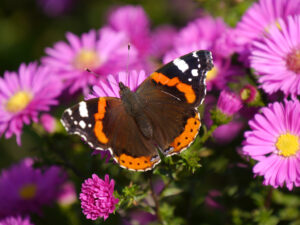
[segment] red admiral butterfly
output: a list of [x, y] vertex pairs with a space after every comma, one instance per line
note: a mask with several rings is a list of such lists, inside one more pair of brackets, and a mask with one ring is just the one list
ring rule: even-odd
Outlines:
[[68, 109], [63, 113], [61, 122], [69, 133], [79, 135], [93, 148], [100, 150], [109, 149], [115, 160], [121, 167], [136, 171], [145, 171], [151, 169], [160, 162], [158, 150], [167, 156], [179, 153], [188, 147], [194, 140], [197, 135], [201, 125], [200, 120], [200, 116], [197, 107], [203, 102], [206, 92], [206, 83], [205, 85], [206, 72], [213, 68], [213, 64], [211, 52], [203, 50], [199, 50], [188, 54], [174, 60], [165, 65], [152, 74], [133, 92], [121, 82], [119, 84], [121, 98], [109, 97], [102, 97], [80, 102], [80, 103]]

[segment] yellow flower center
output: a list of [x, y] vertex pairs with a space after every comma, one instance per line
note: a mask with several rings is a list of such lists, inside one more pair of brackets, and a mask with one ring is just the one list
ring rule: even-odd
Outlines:
[[240, 96], [243, 101], [245, 101], [249, 99], [251, 95], [251, 90], [247, 88], [244, 88], [241, 93]]
[[24, 185], [20, 190], [19, 193], [21, 197], [22, 198], [26, 200], [34, 198], [36, 194], [37, 188], [35, 184], [26, 184], [28, 185]]
[[279, 151], [279, 155], [281, 155], [285, 157], [287, 157], [295, 155], [299, 149], [299, 137], [291, 134], [290, 133], [286, 133], [279, 136], [278, 140], [277, 138], [276, 146]]
[[101, 62], [99, 57], [95, 51], [93, 50], [81, 50], [75, 58], [74, 61], [74, 66], [78, 69], [82, 70], [91, 69], [91, 70], [97, 68], [100, 64]]
[[8, 101], [6, 104], [6, 109], [7, 111], [12, 113], [16, 113], [24, 109], [25, 109], [32, 99], [32, 94], [26, 91], [20, 91], [16, 93], [8, 100]]
[[207, 77], [207, 81], [213, 80], [217, 75], [218, 71], [216, 67], [213, 67], [213, 69], [207, 72], [207, 76], [205, 77]]
[[291, 52], [291, 53], [287, 55], [286, 61], [286, 65], [288, 69], [298, 74], [300, 74], [300, 50], [298, 49], [295, 50]]
[[275, 24], [275, 25], [279, 30], [283, 30], [282, 29], [277, 19], [275, 22], [270, 24], [266, 26], [264, 30], [265, 30], [266, 33], [269, 33], [270, 27]]

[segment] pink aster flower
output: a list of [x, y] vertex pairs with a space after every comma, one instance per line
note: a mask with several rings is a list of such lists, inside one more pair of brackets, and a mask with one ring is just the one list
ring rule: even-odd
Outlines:
[[253, 4], [246, 12], [239, 23], [237, 25], [235, 32], [235, 42], [241, 47], [239, 51], [242, 55], [243, 61], [247, 64], [249, 55], [251, 51], [251, 45], [252, 41], [262, 37], [269, 32], [269, 29], [272, 24], [277, 24], [279, 18], [285, 18], [290, 15], [300, 14], [300, 0], [261, 0], [258, 2]]
[[[92, 85], [96, 83], [98, 79], [96, 75], [86, 71], [87, 68], [100, 75], [100, 77], [126, 69], [128, 65], [127, 57], [128, 53], [127, 45], [128, 43], [128, 39], [124, 33], [115, 31], [109, 28], [104, 28], [100, 30], [99, 35], [93, 30], [79, 37], [71, 33], [67, 33], [66, 36], [68, 43], [61, 41], [55, 44], [53, 48], [46, 48], [47, 56], [42, 58], [42, 63], [52, 68], [65, 82], [66, 86], [70, 88], [70, 92], [73, 93], [78, 90], [87, 88], [88, 85]], [[134, 64], [135, 58], [135, 49], [131, 47], [130, 56], [130, 62]]]
[[[175, 49], [183, 46], [187, 46], [192, 45], [195, 50], [202, 49], [206, 49], [212, 51], [213, 55], [217, 55], [224, 56], [223, 54], [224, 48], [220, 51], [218, 42], [222, 40], [223, 43], [226, 38], [223, 36], [227, 34], [228, 27], [225, 23], [222, 18], [217, 18], [215, 19], [209, 16], [197, 19], [191, 22], [179, 32], [177, 36], [174, 41], [174, 45]], [[224, 43], [226, 47], [230, 49], [231, 46], [227, 43]], [[195, 47], [198, 48], [199, 49], [195, 49]]]
[[151, 37], [151, 55], [155, 56], [158, 58], [162, 57], [167, 51], [171, 50], [174, 41], [176, 37], [177, 32], [175, 28], [171, 26], [167, 25], [163, 25], [158, 27], [152, 32]]
[[241, 101], [240, 100], [234, 93], [227, 91], [223, 90], [220, 94], [217, 104], [217, 109], [221, 111], [221, 113], [222, 113], [227, 116], [231, 116], [238, 112], [241, 109], [242, 105]]
[[45, 114], [41, 115], [40, 120], [41, 125], [42, 125], [46, 132], [47, 131], [49, 133], [53, 133], [55, 131], [56, 127], [56, 119], [54, 117], [47, 113], [43, 113]]
[[60, 95], [62, 87], [61, 83], [54, 74], [50, 71], [48, 67], [39, 66], [35, 63], [31, 63], [27, 65], [21, 64], [18, 72], [5, 72], [3, 78], [0, 78], [0, 136], [4, 133], [6, 138], [10, 138], [15, 133], [19, 146], [21, 143], [21, 135], [23, 124], [30, 124], [31, 120], [38, 123], [38, 113], [44, 111], [48, 111], [51, 105], [57, 105], [58, 101], [54, 99]]
[[65, 181], [65, 175], [61, 169], [55, 166], [50, 167], [42, 170], [41, 169], [33, 168], [33, 160], [29, 159], [25, 159], [19, 163], [14, 165], [7, 169], [2, 171], [0, 178], [0, 217], [8, 216], [18, 214], [25, 214], [33, 212], [37, 213], [41, 212], [41, 207], [53, 203], [56, 199], [60, 191], [61, 184]]
[[283, 103], [276, 102], [268, 106], [261, 109], [262, 114], [256, 114], [254, 118], [249, 123], [251, 130], [245, 133], [245, 137], [246, 139], [243, 148], [244, 154], [249, 156], [258, 161], [252, 171], [257, 175], [264, 176], [264, 185], [270, 185], [276, 188], [286, 186], [290, 191], [294, 186], [299, 187], [300, 185], [300, 172], [299, 168], [300, 158], [300, 124], [299, 120], [300, 116], [300, 103], [297, 101], [286, 101]]
[[57, 199], [58, 203], [63, 206], [68, 206], [76, 202], [77, 200], [77, 196], [75, 186], [73, 182], [67, 181], [61, 186], [61, 190]]
[[255, 69], [259, 76], [259, 82], [261, 86], [267, 93], [271, 94], [279, 90], [280, 90], [286, 95], [300, 95], [300, 16], [293, 17], [288, 17], [286, 21], [279, 19], [276, 25], [269, 27], [269, 34], [260, 41], [254, 42], [253, 47], [253, 51], [251, 57], [251, 66]]
[[109, 17], [109, 25], [115, 30], [119, 32], [125, 32], [129, 38], [131, 44], [133, 44], [141, 55], [143, 55], [149, 51], [150, 46], [151, 42], [150, 33], [150, 25], [148, 17], [143, 8], [140, 6], [126, 5], [128, 6], [123, 6], [118, 8], [113, 11]]
[[31, 220], [27, 217], [23, 218], [20, 216], [14, 216], [16, 217], [9, 216], [11, 217], [7, 217], [1, 220], [0, 221], [0, 225], [34, 225], [29, 221]]
[[226, 124], [222, 125], [217, 128], [216, 129], [213, 133], [213, 137], [215, 142], [221, 145], [229, 144], [232, 141], [239, 135], [240, 135], [241, 131], [244, 127], [245, 126], [243, 122], [241, 121], [234, 120]]
[[113, 196], [114, 188], [115, 183], [113, 179], [109, 180], [109, 176], [105, 174], [105, 180], [100, 179], [96, 174], [93, 174], [91, 178], [86, 179], [82, 185], [81, 193], [80, 194], [81, 206], [85, 215], [87, 219], [95, 220], [101, 217], [105, 220], [108, 218], [109, 214], [113, 213], [115, 209], [115, 205], [117, 204], [119, 200]]

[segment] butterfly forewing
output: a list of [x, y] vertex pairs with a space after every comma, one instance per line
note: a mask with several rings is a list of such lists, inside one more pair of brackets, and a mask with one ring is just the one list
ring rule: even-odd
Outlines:
[[169, 86], [170, 93], [179, 97], [184, 101], [195, 107], [202, 103], [206, 93], [206, 86], [205, 81], [206, 77], [206, 73], [213, 68], [213, 64], [211, 52], [202, 50], [200, 51], [196, 51], [180, 57], [168, 63], [151, 75], [154, 80], [158, 83], [163, 85], [167, 90]]

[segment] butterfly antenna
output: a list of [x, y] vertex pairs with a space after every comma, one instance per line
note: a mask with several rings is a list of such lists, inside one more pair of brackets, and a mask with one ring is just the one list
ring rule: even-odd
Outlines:
[[100, 78], [100, 75], [96, 73], [88, 68], [85, 68], [85, 72], [86, 71], [94, 75], [99, 78]]
[[129, 69], [130, 55], [130, 48], [131, 46], [129, 42], [128, 44], [128, 52], [127, 61], [126, 76], [126, 82], [130, 83], [129, 82], [128, 80], [129, 76]]
[[[101, 76], [93, 71], [92, 71], [88, 68], [87, 68], [84, 70], [92, 74], [101, 79]], [[108, 83], [113, 84], [117, 86], [119, 85], [115, 82], [111, 81], [109, 81], [106, 76], [105, 79], [107, 82]]]

